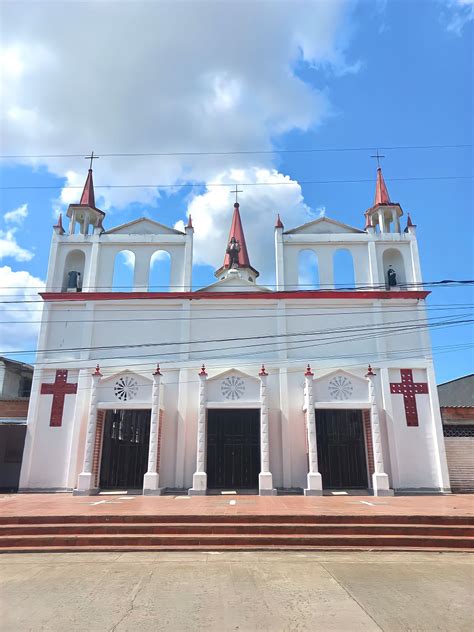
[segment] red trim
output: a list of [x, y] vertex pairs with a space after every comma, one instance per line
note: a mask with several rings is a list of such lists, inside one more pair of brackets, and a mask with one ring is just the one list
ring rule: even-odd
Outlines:
[[373, 300], [384, 299], [424, 299], [431, 293], [427, 291], [420, 291], [412, 290], [393, 292], [383, 290], [339, 291], [330, 290], [324, 291], [312, 290], [298, 291], [252, 292], [211, 292], [207, 291], [165, 292], [81, 292], [74, 293], [60, 292], [55, 293], [51, 292], [39, 293], [45, 301], [81, 301], [110, 300], [159, 299], [178, 300], [182, 299], [197, 300], [207, 299], [216, 300], [228, 299], [249, 300], [262, 299], [269, 300], [292, 299], [336, 299], [340, 300], [353, 299], [369, 299]]

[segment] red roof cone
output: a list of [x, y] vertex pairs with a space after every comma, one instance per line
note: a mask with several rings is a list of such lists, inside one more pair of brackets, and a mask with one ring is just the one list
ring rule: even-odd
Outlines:
[[376, 188], [374, 206], [379, 205], [387, 205], [391, 204], [391, 202], [385, 182], [383, 176], [382, 172], [381, 167], [378, 167], [377, 171]]
[[93, 182], [92, 169], [89, 169], [87, 177], [79, 204], [93, 208], [95, 208], [95, 199]]
[[[232, 238], [239, 242], [240, 250], [238, 257], [239, 267], [244, 267], [251, 268], [245, 240], [239, 209], [239, 203], [234, 203], [234, 211], [228, 240], [228, 244]], [[230, 265], [230, 255], [226, 253], [223, 266], [229, 269]]]
[[275, 228], [284, 228], [284, 226], [282, 222], [279, 214], [277, 214], [277, 216], [275, 224]]

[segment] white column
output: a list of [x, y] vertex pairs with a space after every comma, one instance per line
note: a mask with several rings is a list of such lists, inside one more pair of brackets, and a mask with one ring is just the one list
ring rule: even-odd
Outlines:
[[400, 227], [400, 222], [398, 214], [396, 208], [392, 208], [392, 216], [393, 228], [393, 232], [399, 233], [401, 232]]
[[318, 470], [318, 461], [317, 448], [316, 429], [315, 412], [313, 392], [313, 379], [314, 375], [311, 370], [310, 366], [308, 365], [305, 375], [306, 422], [306, 426], [309, 457], [309, 471], [307, 477], [307, 487], [304, 491], [304, 495], [322, 495], [322, 477]]
[[377, 258], [376, 247], [375, 241], [371, 238], [367, 245], [368, 249], [368, 257], [370, 276], [370, 282], [372, 286], [372, 289], [377, 290], [382, 289], [386, 286], [383, 282], [383, 288], [378, 287], [380, 284], [380, 278], [379, 274]]
[[379, 226], [380, 230], [381, 233], [385, 233], [387, 232], [385, 219], [384, 210], [383, 208], [379, 208], [378, 213]]
[[276, 287], [277, 291], [283, 291], [285, 287], [284, 253], [283, 234], [283, 227], [275, 226], [275, 251], [276, 273]]
[[158, 447], [160, 428], [160, 387], [162, 375], [160, 371], [159, 364], [153, 374], [152, 401], [150, 425], [149, 450], [148, 459], [148, 468], [146, 474], [144, 475], [143, 492], [144, 495], [161, 495], [162, 490], [159, 486], [159, 473], [157, 469], [158, 465]]
[[198, 413], [197, 436], [197, 458], [196, 471], [193, 476], [193, 487], [188, 490], [188, 495], [205, 495], [207, 490], [206, 455], [206, 402], [207, 380], [207, 374], [203, 365], [199, 374], [200, 383], [199, 386], [199, 404]]
[[183, 276], [183, 280], [182, 291], [192, 291], [192, 275], [193, 253], [193, 237], [194, 231], [193, 226], [189, 224], [185, 228], [186, 237], [185, 246], [185, 250]]
[[259, 495], [276, 495], [276, 489], [273, 488], [273, 482], [272, 475], [270, 471], [269, 454], [269, 437], [267, 391], [267, 379], [268, 375], [263, 364], [259, 374], [260, 380], [260, 402], [261, 406], [260, 417], [260, 442], [261, 464], [261, 470], [259, 474]]
[[79, 475], [76, 493], [80, 495], [89, 495], [97, 493], [97, 489], [94, 485], [92, 469], [93, 461], [93, 455], [96, 436], [97, 414], [97, 388], [100, 382], [102, 375], [99, 369], [99, 364], [92, 376], [92, 381], [87, 430], [84, 455], [83, 470]]
[[372, 476], [373, 492], [374, 496], [382, 496], [393, 495], [393, 490], [390, 489], [388, 476], [385, 472], [381, 436], [380, 424], [375, 394], [375, 376], [370, 365], [366, 377], [368, 381], [370, 409], [371, 431], [374, 459], [374, 472]]

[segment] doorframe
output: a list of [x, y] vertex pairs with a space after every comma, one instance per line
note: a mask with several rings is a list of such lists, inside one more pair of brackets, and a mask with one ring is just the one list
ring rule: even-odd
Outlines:
[[[222, 409], [233, 410], [259, 410], [259, 421], [258, 425], [259, 433], [259, 464], [260, 462], [259, 474], [261, 470], [261, 406], [260, 402], [238, 402], [237, 406], [233, 405], [234, 402], [225, 402], [225, 405], [221, 402], [209, 402], [210, 405], [206, 405], [206, 412], [205, 443], [206, 448], [205, 457], [206, 476], [207, 474], [207, 461], [208, 453], [207, 455], [208, 441], [208, 410]], [[259, 480], [257, 476], [257, 484], [255, 489], [259, 492]], [[206, 491], [209, 489], [206, 485]], [[210, 488], [213, 490], [218, 488]]]
[[[113, 403], [99, 403], [97, 410], [96, 437], [95, 435], [92, 469], [93, 480], [95, 480], [95, 487], [99, 494], [102, 488], [100, 486], [100, 476], [103, 453], [103, 441], [105, 428], [106, 414], [111, 410], [150, 410], [150, 421], [151, 419], [151, 407], [149, 403], [140, 403], [134, 406], [130, 404], [134, 402], [124, 402], [119, 406], [115, 405]], [[139, 489], [143, 489], [143, 481], [142, 485]], [[98, 418], [101, 414], [102, 419]]]
[[[372, 490], [370, 466], [369, 463], [369, 449], [368, 442], [372, 443], [372, 428], [370, 422], [370, 430], [369, 434], [366, 433], [363, 413], [367, 410], [370, 417], [370, 404], [367, 402], [314, 402], [315, 412], [316, 435], [317, 433], [317, 410], [356, 410], [361, 412], [361, 420], [362, 434], [364, 441], [364, 451], [366, 464], [367, 480], [367, 492]], [[324, 487], [324, 478], [323, 481], [323, 491], [331, 488]], [[349, 488], [355, 490], [364, 488]]]

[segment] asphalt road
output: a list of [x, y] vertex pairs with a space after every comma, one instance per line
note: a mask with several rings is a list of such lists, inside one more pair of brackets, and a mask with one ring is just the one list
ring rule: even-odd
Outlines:
[[130, 553], [6, 554], [0, 556], [0, 632], [47, 631], [139, 632], [176, 631], [309, 631], [446, 631], [453, 632], [474, 630], [474, 556], [460, 553], [250, 552], [209, 553], [195, 552]]

